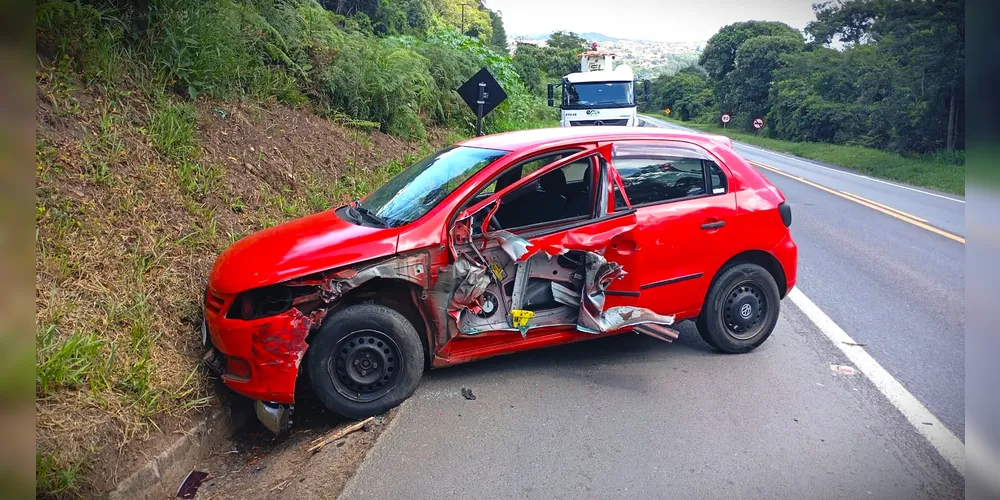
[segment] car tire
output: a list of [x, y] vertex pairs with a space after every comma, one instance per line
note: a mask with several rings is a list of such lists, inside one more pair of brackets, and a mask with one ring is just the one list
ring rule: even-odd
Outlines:
[[416, 329], [403, 315], [393, 309], [378, 304], [356, 304], [338, 311], [328, 318], [312, 342], [307, 361], [310, 381], [317, 398], [331, 411], [348, 418], [359, 419], [381, 414], [398, 405], [414, 392], [420, 380], [424, 367], [424, 350]]
[[750, 351], [762, 344], [773, 332], [780, 310], [780, 294], [774, 279], [769, 272], [759, 265], [748, 263], [737, 263], [724, 269], [713, 282], [706, 297], [702, 311], [696, 322], [701, 337], [711, 346], [725, 353], [742, 353]]

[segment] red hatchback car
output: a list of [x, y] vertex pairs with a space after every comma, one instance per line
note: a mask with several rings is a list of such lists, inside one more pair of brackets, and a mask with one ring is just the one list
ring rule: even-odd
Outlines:
[[797, 249], [790, 235], [791, 211], [782, 194], [734, 151], [726, 138], [647, 128], [582, 127], [522, 131], [469, 139], [419, 161], [362, 200], [252, 234], [225, 251], [213, 266], [206, 293], [203, 339], [211, 348], [206, 358], [232, 390], [255, 400], [258, 417], [275, 433], [287, 428], [298, 380], [305, 381], [329, 410], [354, 419], [385, 412], [412, 395], [426, 367], [441, 367], [508, 353], [632, 331], [671, 341], [678, 334], [668, 326], [682, 319], [695, 319], [702, 339], [722, 352], [751, 351], [767, 339], [776, 324], [781, 300], [796, 281]]

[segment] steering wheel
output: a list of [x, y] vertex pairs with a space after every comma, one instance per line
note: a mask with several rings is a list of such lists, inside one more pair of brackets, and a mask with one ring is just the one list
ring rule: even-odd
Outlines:
[[502, 227], [494, 214], [490, 217], [488, 225], [488, 228], [495, 231], [496, 230], [500, 230]]

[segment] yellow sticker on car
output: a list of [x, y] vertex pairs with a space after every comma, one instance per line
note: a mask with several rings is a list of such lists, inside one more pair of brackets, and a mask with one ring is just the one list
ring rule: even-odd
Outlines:
[[515, 328], [521, 328], [527, 325], [528, 321], [536, 314], [532, 311], [515, 309], [511, 311], [512, 317], [512, 326]]
[[495, 263], [491, 263], [490, 268], [495, 277], [500, 281], [506, 278], [506, 274], [501, 266]]

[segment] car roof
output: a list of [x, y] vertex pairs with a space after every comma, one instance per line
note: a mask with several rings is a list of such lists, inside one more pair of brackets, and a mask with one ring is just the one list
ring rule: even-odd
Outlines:
[[608, 141], [632, 139], [677, 140], [691, 142], [707, 148], [721, 144], [727, 145], [728, 138], [664, 128], [615, 126], [583, 126], [579, 127], [562, 127], [522, 130], [478, 137], [459, 142], [458, 145], [491, 149], [513, 151], [540, 146], [552, 143]]

